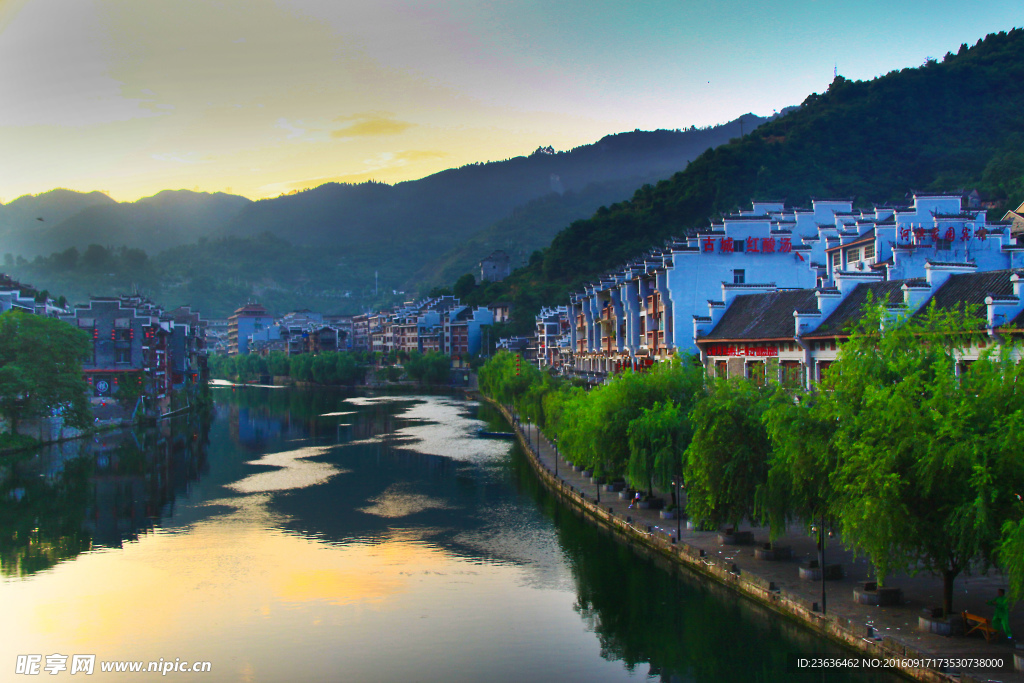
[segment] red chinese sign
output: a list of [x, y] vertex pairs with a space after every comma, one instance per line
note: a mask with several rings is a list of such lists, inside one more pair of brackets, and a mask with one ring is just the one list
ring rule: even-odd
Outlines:
[[[939, 228], [926, 229], [920, 226], [916, 227], [900, 227], [898, 243], [905, 246], [910, 244], [912, 235], [915, 243], [919, 245], [924, 243], [926, 237], [931, 239], [932, 244], [937, 245], [941, 235], [942, 239], [951, 242], [957, 239], [957, 229], [949, 225], [943, 234]], [[965, 242], [969, 241], [973, 235], [970, 227], [965, 226], [960, 229], [959, 236], [960, 241]], [[980, 240], [984, 240], [986, 236], [985, 228], [980, 228], [974, 235]]]
[[773, 357], [778, 356], [778, 348], [774, 345], [729, 344], [714, 344], [709, 345], [707, 353], [711, 356], [733, 356], [756, 357]]
[[[779, 253], [792, 253], [792, 239], [788, 237], [780, 238], [771, 237], [767, 238], [750, 237], [743, 239], [736, 239], [724, 237], [718, 239], [718, 253], [737, 253], [737, 243], [742, 247], [741, 251], [748, 253], [760, 253], [764, 254]], [[716, 240], [712, 237], [703, 237], [701, 241], [701, 251], [714, 253]]]

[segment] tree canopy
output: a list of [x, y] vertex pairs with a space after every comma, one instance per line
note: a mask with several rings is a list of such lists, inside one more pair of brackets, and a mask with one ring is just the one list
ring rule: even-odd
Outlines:
[[87, 385], [82, 374], [81, 360], [90, 350], [90, 341], [86, 333], [55, 319], [12, 310], [0, 315], [0, 413], [7, 419], [10, 431], [16, 435], [19, 421], [26, 419], [61, 414], [69, 426], [83, 427], [89, 423], [89, 411], [86, 397]]

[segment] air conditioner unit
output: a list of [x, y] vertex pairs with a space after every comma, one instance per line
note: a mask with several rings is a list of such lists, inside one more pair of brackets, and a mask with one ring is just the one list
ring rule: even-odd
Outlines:
[[856, 269], [859, 270], [863, 270], [864, 268], [864, 263], [860, 261], [859, 260], [856, 264]]

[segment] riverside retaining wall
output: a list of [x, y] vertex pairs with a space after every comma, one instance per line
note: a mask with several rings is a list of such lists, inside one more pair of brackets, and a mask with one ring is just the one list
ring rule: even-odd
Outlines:
[[[700, 548], [664, 535], [652, 533], [650, 527], [615, 514], [553, 473], [538, 457], [508, 410], [502, 405], [487, 398], [482, 397], [501, 412], [511, 425], [533, 468], [546, 488], [566, 503], [581, 509], [592, 519], [612, 530], [627, 541], [634, 542], [674, 563], [715, 581], [782, 615], [795, 620], [811, 630], [864, 656], [898, 661], [902, 659], [926, 660], [941, 656], [916, 650], [892, 637], [877, 639], [843, 617], [823, 614], [813, 609], [814, 605], [804, 598], [779, 589], [772, 582], [748, 572], [741, 572], [731, 561], [708, 555]], [[966, 674], [956, 675], [929, 668], [901, 666], [894, 669], [913, 679], [930, 683], [978, 683], [990, 677], [976, 678]]]

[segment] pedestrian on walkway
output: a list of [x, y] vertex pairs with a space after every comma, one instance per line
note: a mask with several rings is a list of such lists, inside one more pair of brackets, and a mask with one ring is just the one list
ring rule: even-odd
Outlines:
[[631, 503], [628, 507], [630, 509], [634, 509], [634, 506], [638, 506], [640, 502], [641, 498], [641, 492], [637, 491]]
[[1009, 607], [1005, 593], [1005, 589], [999, 588], [997, 597], [985, 603], [994, 607], [994, 611], [992, 619], [992, 626], [1004, 632], [1007, 638], [1012, 638], [1009, 623]]

